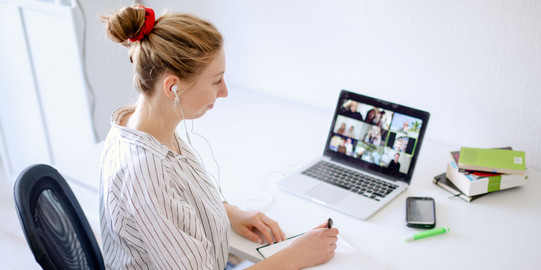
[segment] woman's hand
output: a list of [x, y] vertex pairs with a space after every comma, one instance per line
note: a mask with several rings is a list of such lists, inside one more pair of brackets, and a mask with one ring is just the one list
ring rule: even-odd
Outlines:
[[260, 212], [251, 212], [242, 210], [236, 206], [224, 203], [224, 206], [230, 220], [231, 226], [235, 232], [251, 240], [260, 244], [264, 242], [260, 235], [262, 235], [267, 243], [274, 243], [273, 236], [277, 243], [278, 242], [285, 240], [285, 235], [277, 222]]
[[282, 251], [286, 257], [292, 258], [292, 260], [286, 260], [295, 263], [293, 269], [297, 269], [309, 267], [325, 263], [334, 257], [336, 248], [337, 236], [339, 233], [338, 229], [334, 228], [327, 228], [327, 222], [326, 222], [305, 233], [297, 239], [289, 246]]

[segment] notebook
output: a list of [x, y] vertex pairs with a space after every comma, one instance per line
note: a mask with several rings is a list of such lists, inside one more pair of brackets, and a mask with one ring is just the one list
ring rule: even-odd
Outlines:
[[341, 90], [328, 137], [325, 143], [323, 154], [277, 182], [278, 188], [362, 220], [367, 219], [406, 189], [410, 184], [429, 118], [428, 112], [348, 91]]
[[[382, 264], [362, 251], [359, 251], [339, 235], [336, 244], [335, 255], [331, 260], [323, 264], [310, 267], [305, 269], [315, 270], [338, 269], [344, 270], [353, 269], [357, 270], [362, 269], [371, 269], [369, 270], [385, 269]], [[270, 245], [266, 245], [256, 249], [263, 258], [267, 258], [290, 245], [300, 235], [296, 235], [287, 239], [287, 240]]]

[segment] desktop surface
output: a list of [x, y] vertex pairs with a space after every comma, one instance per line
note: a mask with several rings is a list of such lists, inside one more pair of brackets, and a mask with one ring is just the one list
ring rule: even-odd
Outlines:
[[[190, 140], [201, 156], [209, 173], [220, 176], [223, 193], [229, 202], [245, 209], [259, 210], [279, 222], [287, 237], [307, 231], [331, 217], [342, 238], [359, 250], [363, 257], [380, 263], [386, 269], [499, 269], [538, 269], [541, 265], [541, 247], [535, 243], [541, 242], [541, 197], [538, 193], [541, 189], [541, 172], [532, 170], [528, 181], [523, 186], [487, 195], [469, 203], [457, 198], [452, 198], [449, 193], [432, 183], [432, 178], [444, 172], [449, 153], [459, 147], [433, 141], [428, 138], [424, 141], [410, 187], [367, 220], [362, 221], [277, 189], [274, 184], [277, 180], [312, 159], [322, 154], [332, 116], [331, 112], [255, 92], [240, 90], [230, 87], [230, 97], [216, 101], [215, 108], [202, 118], [188, 123], [188, 130], [194, 125], [194, 132], [203, 135], [210, 143], [212, 150], [202, 138], [193, 133]], [[436, 202], [436, 227], [448, 226], [451, 230], [444, 234], [405, 243], [401, 238], [424, 230], [406, 227], [405, 218], [405, 201], [408, 196], [432, 196]], [[97, 168], [102, 145], [98, 145], [70, 163], [66, 163], [58, 166], [59, 171], [91, 188], [85, 189], [97, 191]], [[262, 260], [256, 249], [260, 245], [245, 239], [233, 232], [231, 242], [231, 253], [253, 261]], [[98, 208], [93, 206], [84, 210], [91, 219], [97, 219], [97, 213], [88, 213], [88, 209], [95, 212]], [[184, 136], [184, 125], [179, 125], [179, 135]], [[213, 152], [218, 163], [219, 170], [212, 158]], [[97, 201], [97, 194], [87, 201]], [[97, 220], [90, 220], [93, 224], [98, 225]]]
[[[362, 221], [277, 189], [273, 184], [282, 176], [321, 154], [332, 116], [331, 112], [252, 92], [236, 93], [232, 91], [229, 98], [218, 101], [214, 110], [196, 123], [196, 129], [210, 141], [221, 170], [222, 187], [227, 198], [230, 202], [244, 208], [252, 208], [263, 212], [277, 221], [289, 237], [304, 232], [332, 217], [342, 237], [360, 251], [363, 255], [378, 261], [388, 269], [428, 269], [436, 266], [440, 269], [501, 269], [518, 268], [533, 269], [541, 266], [541, 247], [528, 244], [541, 242], [541, 196], [537, 196], [541, 188], [541, 173], [532, 170], [528, 182], [524, 186], [487, 195], [469, 203], [457, 198], [450, 197], [449, 193], [432, 183], [433, 177], [444, 172], [449, 153], [459, 147], [426, 139], [419, 154], [419, 159], [409, 188], [366, 221]], [[440, 235], [405, 243], [401, 238], [424, 230], [407, 227], [405, 220], [405, 201], [407, 196], [429, 196], [436, 200], [436, 227], [449, 226], [450, 232]], [[231, 244], [231, 253], [256, 261], [262, 259], [255, 249], [261, 246], [233, 233]], [[206, 161], [209, 167], [215, 166], [212, 161]]]

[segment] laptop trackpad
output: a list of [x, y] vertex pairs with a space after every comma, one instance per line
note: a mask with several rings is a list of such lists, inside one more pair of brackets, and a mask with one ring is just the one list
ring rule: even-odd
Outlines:
[[325, 185], [320, 184], [315, 187], [304, 194], [312, 198], [325, 203], [325, 204], [329, 204], [331, 205], [335, 204], [346, 197], [345, 195], [344, 197], [344, 191], [337, 188], [333, 186]]

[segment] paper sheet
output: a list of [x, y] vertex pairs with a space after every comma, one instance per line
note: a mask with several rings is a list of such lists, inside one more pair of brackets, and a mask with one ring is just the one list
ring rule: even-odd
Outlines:
[[[381, 264], [366, 254], [359, 251], [340, 236], [338, 235], [337, 247], [335, 251], [335, 256], [328, 262], [324, 264], [312, 267], [306, 269], [316, 270], [335, 269], [347, 270], [350, 269], [385, 269]], [[267, 258], [284, 248], [290, 245], [295, 240], [297, 236], [289, 238], [288, 240], [271, 245], [265, 246], [258, 248], [259, 253]]]

